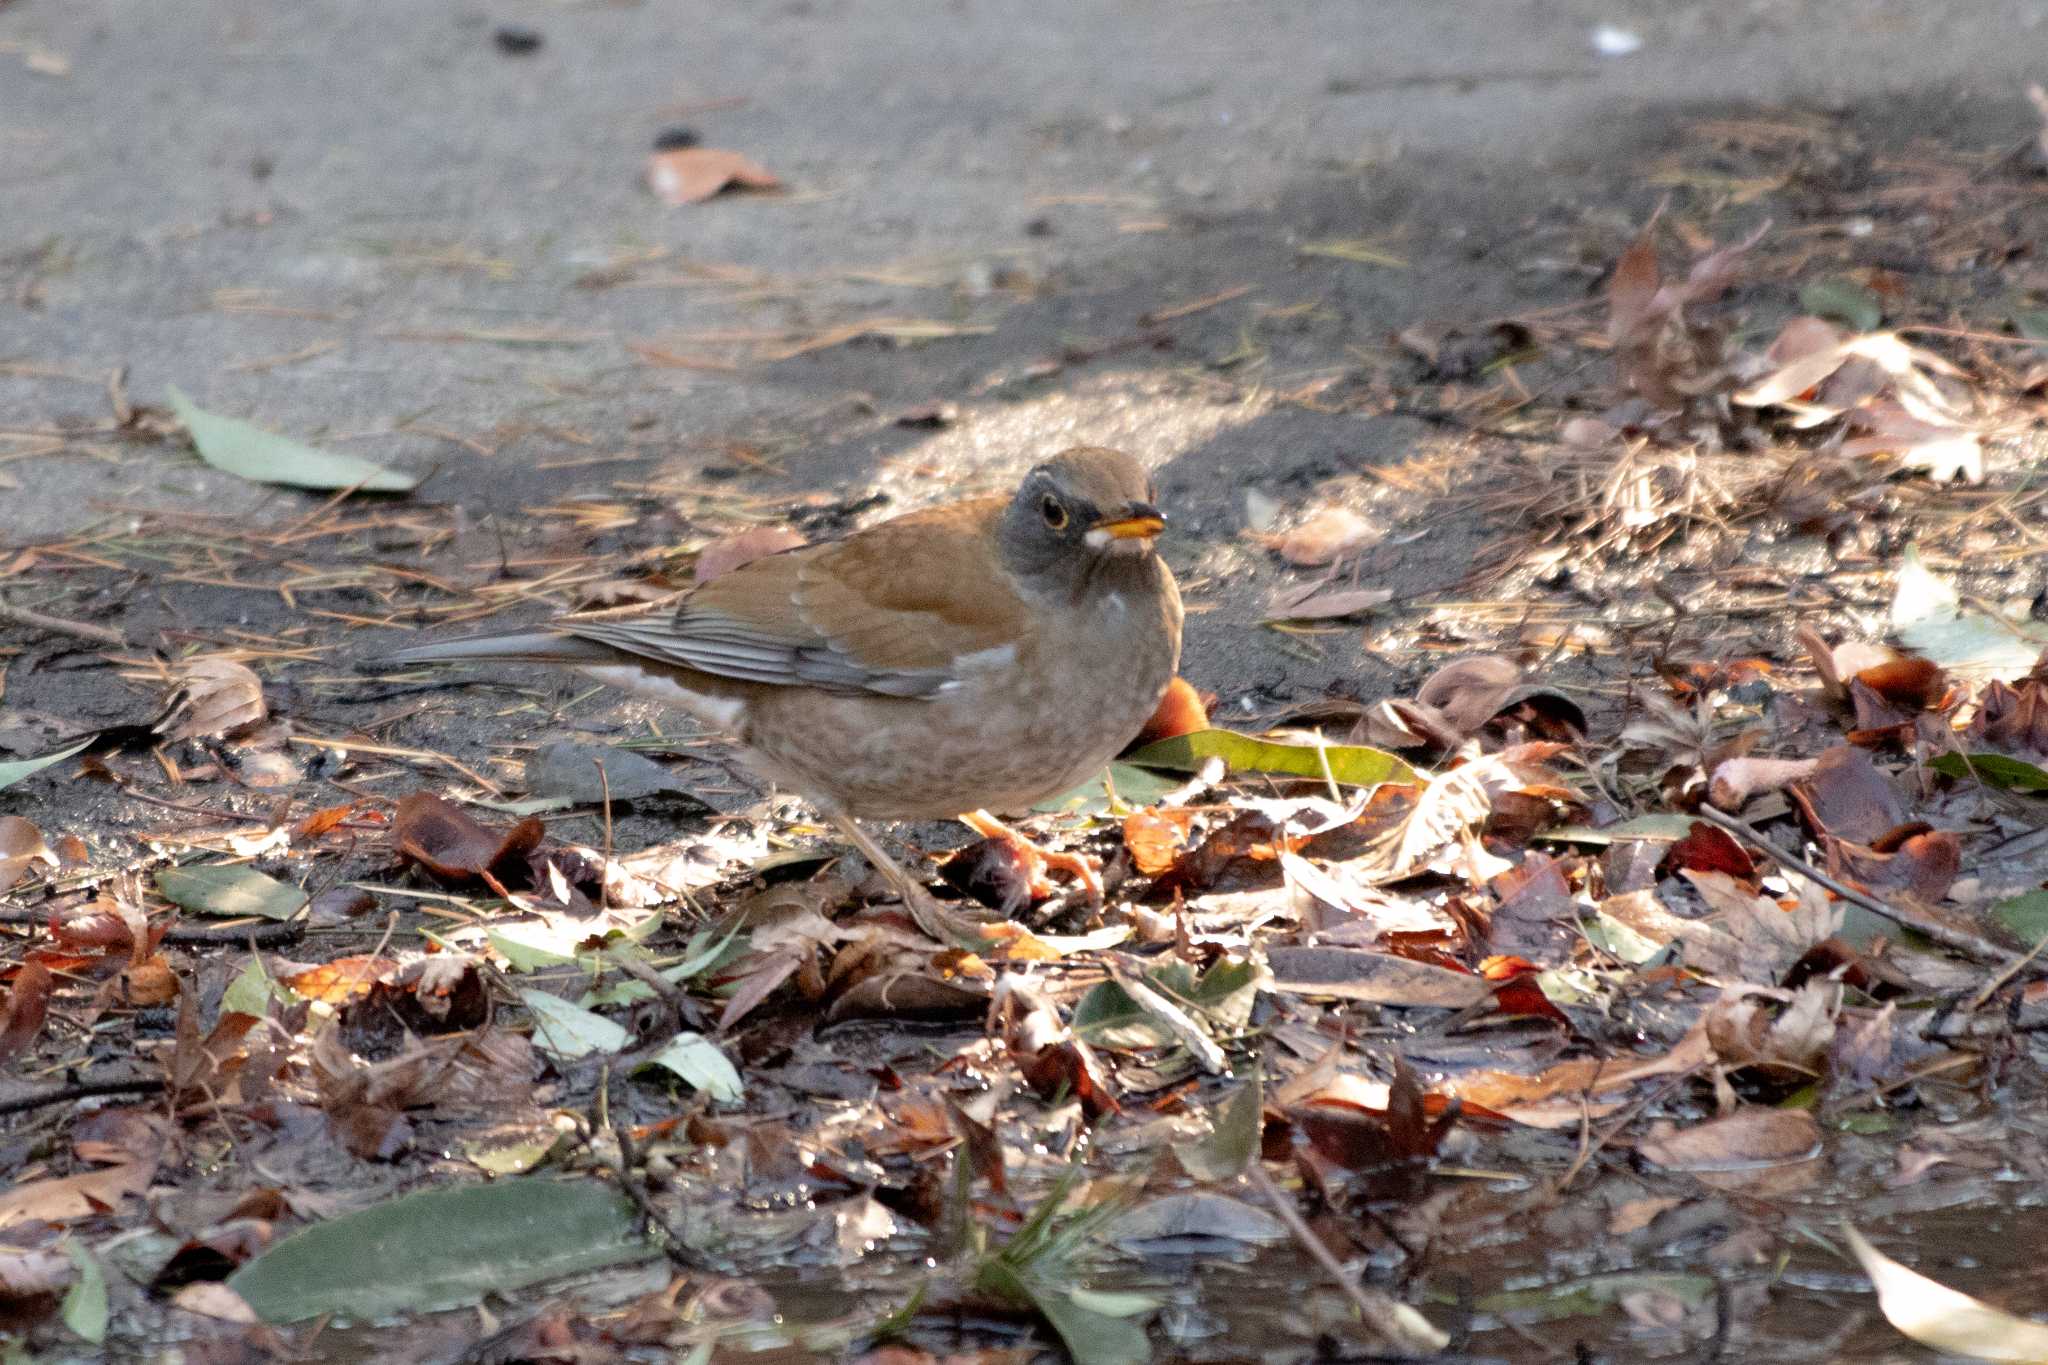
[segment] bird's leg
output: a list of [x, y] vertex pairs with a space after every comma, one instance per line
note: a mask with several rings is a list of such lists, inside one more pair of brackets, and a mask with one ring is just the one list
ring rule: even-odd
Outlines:
[[1100, 861], [1084, 854], [1054, 852], [1041, 848], [983, 809], [960, 815], [961, 822], [984, 838], [1010, 844], [1033, 870], [1031, 887], [1033, 895], [1040, 898], [1051, 894], [1055, 888], [1037, 869], [1068, 872], [1079, 882], [1093, 903], [1101, 904], [1104, 893], [1099, 873]]
[[895, 861], [855, 819], [842, 813], [826, 809], [822, 813], [895, 889], [902, 898], [907, 911], [922, 930], [937, 941], [953, 946], [980, 947], [985, 938], [971, 922], [946, 909], [912, 874]]

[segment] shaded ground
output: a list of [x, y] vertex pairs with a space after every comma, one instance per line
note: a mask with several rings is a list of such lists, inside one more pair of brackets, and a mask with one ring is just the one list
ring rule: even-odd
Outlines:
[[[398, 4], [314, 14], [211, 1], [144, 18], [124, 6], [0, 4], [0, 543], [45, 548], [0, 579], [12, 604], [121, 632], [132, 650], [239, 652], [301, 738], [348, 740], [359, 765], [309, 805], [450, 782], [470, 796], [517, 784], [518, 760], [543, 737], [638, 738], [671, 721], [552, 677], [363, 682], [346, 665], [413, 628], [532, 617], [688, 580], [688, 553], [747, 524], [788, 521], [815, 536], [1006, 480], [1072, 441], [1123, 445], [1158, 467], [1191, 616], [1183, 672], [1244, 729], [1310, 703], [1405, 696], [1446, 655], [1496, 649], [1534, 666], [1610, 739], [1659, 663], [1764, 655], [1790, 665], [1800, 619], [1836, 637], [1881, 635], [1900, 546], [1921, 538], [1933, 568], [2022, 611], [2041, 591], [2034, 446], [1993, 442], [1982, 487], [1953, 489], [1804, 455], [1791, 441], [1687, 465], [1637, 510], [1607, 495], [1616, 455], [1561, 444], [1560, 424], [1616, 400], [1604, 291], [1616, 260], [1663, 201], [1667, 268], [1773, 223], [1723, 314], [1759, 350], [1817, 279], [1851, 279], [1887, 318], [1990, 335], [2043, 303], [2047, 186], [2027, 152], [2038, 123], [2024, 101], [2048, 6], [1783, 5], [1301, 6], [1097, 5], [1052, 24], [1032, 6], [508, 7], [487, 13]], [[1647, 1265], [1677, 1270], [1749, 1225], [1741, 1195], [1689, 1203], [1686, 1226], [1629, 1241], [1609, 1216], [1642, 1191], [1618, 1163], [1587, 1198], [1534, 1215], [1510, 1201], [1473, 1212], [1425, 1277], [1433, 1296]], [[322, 512], [319, 499], [260, 489], [204, 467], [150, 415], [175, 383], [202, 405], [429, 477], [417, 494]], [[98, 644], [1, 626], [0, 760], [43, 750], [54, 735], [151, 718], [166, 688], [146, 667], [108, 668]], [[1973, 1150], [1956, 1178], [1879, 1195], [1897, 1140], [1845, 1131], [1799, 1224], [1900, 1219], [1899, 1244], [1975, 1256], [1973, 1288], [2007, 1290], [2020, 1263], [1940, 1220], [2010, 1216]], [[1160, 1328], [1189, 1359], [1227, 1359], [1269, 1332], [1309, 1355], [1338, 1302], [1291, 1311], [1316, 1272], [1276, 1250], [1239, 1267], [1218, 1259]], [[1309, 578], [1243, 535], [1265, 499], [1284, 528], [1317, 504], [1356, 510], [1373, 534], [1342, 571], [1394, 595], [1366, 619], [1275, 629], [1262, 621], [1274, 590]], [[1761, 1338], [1866, 1359], [1912, 1357], [1874, 1316], [1855, 1345], [1862, 1279], [1794, 1235]], [[86, 839], [99, 868], [187, 819], [60, 766], [0, 794], [0, 809]], [[654, 136], [680, 125], [769, 165], [788, 190], [669, 209], [637, 181]], [[1482, 1314], [1474, 1351], [1535, 1360], [1587, 1337], [1617, 1354], [1726, 1340], [1731, 1304], [1709, 1300], [1673, 1336], [1655, 1336], [1661, 1299], [1532, 1342]], [[872, 1316], [904, 1281], [898, 1262], [848, 1266], [830, 1294], [767, 1277], [792, 1321]], [[1555, 1176], [1574, 1135], [1515, 1133], [1459, 1159]], [[676, 799], [621, 809], [608, 837], [634, 851], [706, 822]], [[211, 811], [266, 809], [263, 793], [145, 786], [146, 747], [115, 764], [131, 789]], [[1941, 343], [1988, 388], [2025, 402], [2011, 349], [1961, 338]], [[737, 1268], [838, 1258], [793, 1223], [734, 1253]], [[727, 810], [755, 799], [692, 746], [676, 769], [692, 792]], [[390, 858], [368, 833], [316, 876], [390, 881]], [[353, 1195], [410, 1186], [422, 1172], [334, 1156]], [[876, 1064], [970, 1048], [980, 1029], [878, 1045]], [[1984, 1079], [1924, 1098], [1949, 1118], [1983, 1120]], [[1587, 41], [1599, 21], [1638, 31], [1643, 51], [1607, 61]], [[555, 837], [603, 847], [607, 822], [586, 810], [550, 819]], [[2026, 856], [1984, 870], [1986, 897], [2040, 882]], [[233, 971], [200, 951], [196, 983], [210, 1019]], [[2004, 1080], [2037, 1116], [2038, 1074], [2020, 1043]], [[507, 22], [536, 28], [540, 50], [511, 56], [492, 37]], [[1270, 1285], [1286, 1321], [1222, 1311]], [[476, 1336], [466, 1316], [425, 1348], [451, 1358]], [[342, 926], [305, 958], [380, 946]], [[597, 1080], [579, 1071], [557, 1098], [581, 1106]], [[863, 319], [886, 335], [835, 342]]]

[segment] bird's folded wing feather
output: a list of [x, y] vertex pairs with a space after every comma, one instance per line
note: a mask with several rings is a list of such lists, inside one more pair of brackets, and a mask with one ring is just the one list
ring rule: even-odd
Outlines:
[[994, 499], [901, 518], [837, 542], [805, 547], [752, 562], [692, 592], [671, 616], [560, 621], [558, 629], [658, 661], [673, 663], [737, 681], [909, 697], [929, 696], [962, 675], [963, 661], [1016, 643], [1028, 616], [996, 557], [993, 523], [1003, 504]]

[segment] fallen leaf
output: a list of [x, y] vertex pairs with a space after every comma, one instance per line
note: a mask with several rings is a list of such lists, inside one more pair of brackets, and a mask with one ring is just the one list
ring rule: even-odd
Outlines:
[[38, 828], [22, 816], [0, 816], [0, 892], [7, 891], [26, 876], [34, 864], [41, 863], [53, 869], [58, 865], [58, 859], [48, 846]]
[[1293, 564], [1307, 568], [1327, 565], [1360, 549], [1372, 539], [1375, 533], [1371, 523], [1347, 508], [1332, 506], [1318, 510], [1293, 529], [1281, 535], [1254, 537]]
[[1635, 1144], [1639, 1155], [1665, 1169], [1689, 1173], [1718, 1188], [1740, 1188], [1771, 1181], [1786, 1171], [1803, 1180], [1817, 1176], [1822, 1148], [1819, 1126], [1809, 1111], [1744, 1105], [1723, 1117], [1681, 1128], [1667, 1120], [1654, 1124], [1650, 1135]]
[[741, 153], [697, 146], [657, 151], [650, 156], [646, 170], [647, 183], [656, 195], [670, 205], [677, 206], [704, 202], [730, 187], [746, 189], [779, 189], [780, 179]]
[[244, 664], [224, 656], [212, 655], [190, 659], [179, 664], [173, 674], [177, 690], [170, 716], [157, 728], [171, 740], [233, 736], [261, 723], [268, 715], [260, 678]]
[[392, 820], [392, 838], [401, 857], [420, 866], [445, 883], [460, 884], [476, 881], [514, 865], [540, 845], [546, 830], [539, 820], [528, 817], [503, 834], [484, 828], [457, 807], [432, 792], [412, 792], [399, 803]]
[[47, 1015], [47, 1005], [52, 983], [51, 973], [41, 962], [31, 960], [22, 964], [16, 973], [4, 1003], [0, 1003], [0, 1064], [7, 1063], [30, 1047], [40, 1034]]
[[160, 870], [155, 877], [157, 888], [172, 903], [203, 914], [227, 917], [257, 916], [278, 921], [289, 919], [307, 903], [307, 894], [301, 888], [277, 881], [245, 865], [204, 865]]
[[1886, 1319], [1903, 1334], [1921, 1344], [1946, 1353], [1979, 1360], [2013, 1362], [2048, 1362], [2048, 1326], [2002, 1311], [1925, 1276], [1880, 1253], [1857, 1229], [1845, 1223], [1842, 1229], [1850, 1249], [1871, 1280]]
[[783, 526], [762, 526], [718, 539], [705, 546], [698, 554], [693, 569], [695, 583], [702, 585], [756, 560], [804, 545], [806, 539], [793, 529]]
[[176, 385], [167, 387], [167, 397], [180, 422], [186, 427], [201, 458], [218, 469], [252, 481], [315, 489], [403, 493], [417, 487], [418, 479], [354, 457], [326, 452], [244, 422], [196, 407]]

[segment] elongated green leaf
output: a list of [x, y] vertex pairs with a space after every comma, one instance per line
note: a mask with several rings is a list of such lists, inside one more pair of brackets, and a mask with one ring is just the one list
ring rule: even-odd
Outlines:
[[1062, 1339], [1076, 1365], [1141, 1365], [1150, 1359], [1149, 1341], [1142, 1321], [1131, 1312], [1113, 1316], [1077, 1299], [1070, 1287], [1046, 1283], [998, 1258], [983, 1263], [977, 1279], [977, 1286], [1021, 1306], [1034, 1308]]
[[1603, 846], [1622, 841], [1637, 840], [1660, 842], [1674, 841], [1685, 837], [1695, 820], [1692, 816], [1680, 813], [1653, 813], [1637, 816], [1610, 826], [1598, 828], [1581, 825], [1562, 826], [1534, 835], [1539, 840]]
[[33, 758], [0, 762], [0, 789], [4, 789], [26, 778], [43, 769], [79, 753], [89, 746], [95, 736], [89, 736], [58, 752]]
[[273, 879], [245, 865], [206, 865], [164, 869], [156, 874], [157, 890], [173, 903], [198, 913], [224, 917], [255, 916], [273, 920], [290, 919], [309, 899], [301, 888]]
[[2033, 891], [2004, 901], [1992, 907], [1989, 914], [2020, 940], [2030, 945], [2048, 935], [2048, 891]]
[[1109, 789], [1113, 786], [1116, 799], [1124, 805], [1135, 807], [1149, 806], [1183, 785], [1182, 779], [1118, 760], [1111, 764], [1104, 774], [1098, 774], [1070, 791], [1039, 803], [1032, 809], [1044, 812], [1079, 814], [1102, 814], [1111, 808]]
[[526, 988], [519, 994], [536, 1021], [535, 1041], [543, 1050], [565, 1059], [574, 1059], [596, 1052], [616, 1052], [625, 1047], [630, 1038], [628, 1031], [618, 1023], [544, 991]]
[[67, 1239], [62, 1246], [79, 1273], [65, 1296], [60, 1313], [66, 1327], [84, 1340], [96, 1344], [104, 1342], [110, 1318], [109, 1296], [104, 1273], [98, 1261], [86, 1247], [74, 1239]]
[[1837, 277], [1814, 281], [1802, 287], [1798, 296], [1801, 307], [1811, 313], [1843, 323], [1859, 332], [1873, 332], [1881, 325], [1883, 316], [1882, 304], [1873, 292], [1856, 281]]
[[560, 1182], [543, 1179], [508, 1179], [496, 1183], [420, 1192], [313, 1226], [282, 1241], [231, 1276], [228, 1283], [266, 1322], [292, 1322], [331, 1313], [366, 1319], [398, 1312], [444, 1309], [476, 1302], [488, 1293], [513, 1291], [543, 1280], [649, 1255], [652, 1251], [636, 1232], [636, 1210], [614, 1188], [594, 1181]]
[[1960, 779], [1980, 781], [1991, 787], [2028, 793], [2048, 792], [2048, 772], [2033, 764], [1998, 753], [1961, 754], [1948, 752], [1932, 760], [1927, 765], [1938, 773]]
[[187, 429], [201, 458], [216, 468], [250, 481], [321, 490], [359, 489], [377, 492], [407, 493], [419, 483], [416, 478], [352, 456], [331, 453], [263, 429], [245, 421], [200, 409], [177, 386], [169, 386], [166, 393], [176, 416]]
[[1127, 756], [1125, 761], [1133, 765], [1194, 772], [1209, 758], [1221, 758], [1231, 770], [1279, 773], [1319, 779], [1325, 776], [1324, 761], [1333, 780], [1341, 784], [1367, 786], [1390, 782], [1405, 783], [1417, 781], [1417, 774], [1407, 763], [1391, 753], [1363, 746], [1312, 744], [1265, 739], [1228, 730], [1210, 729], [1158, 741]]
[[1201, 1138], [1174, 1146], [1175, 1155], [1184, 1169], [1197, 1180], [1216, 1182], [1232, 1180], [1242, 1173], [1259, 1149], [1263, 1126], [1263, 1098], [1261, 1077], [1255, 1070], [1252, 1078], [1215, 1110], [1212, 1131]]
[[712, 1041], [697, 1033], [685, 1032], [679, 1034], [649, 1061], [649, 1065], [667, 1069], [696, 1089], [721, 1102], [736, 1102], [745, 1095], [741, 1078], [726, 1054]]

